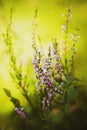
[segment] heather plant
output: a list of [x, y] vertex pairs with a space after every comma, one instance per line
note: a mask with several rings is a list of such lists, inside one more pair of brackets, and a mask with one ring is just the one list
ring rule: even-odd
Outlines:
[[[12, 11], [11, 9], [10, 22], [7, 28], [6, 33], [3, 34], [4, 40], [4, 42], [7, 48], [7, 52], [9, 57], [10, 73], [11, 77], [14, 82], [16, 86], [21, 92], [22, 94], [25, 98], [29, 104], [30, 106], [34, 106], [33, 105], [30, 99], [28, 94], [29, 94], [28, 90], [29, 86], [29, 80], [28, 80], [29, 78], [26, 71], [25, 75], [23, 72], [25, 71], [23, 71], [22, 62], [18, 63], [16, 56], [14, 52], [14, 50], [12, 40], [11, 32], [12, 16]], [[25, 118], [26, 116], [24, 112], [23, 113], [23, 108], [21, 108], [21, 105], [19, 100], [12, 96], [9, 90], [5, 88], [3, 88], [3, 89], [8, 97], [9, 97], [11, 102], [13, 103], [15, 107], [15, 111], [22, 117]]]
[[[36, 33], [37, 27], [37, 23], [35, 23], [33, 24], [34, 28], [33, 37], [33, 48], [35, 51], [33, 59], [33, 63], [36, 76], [36, 85], [37, 89], [39, 92], [41, 97], [42, 107], [43, 110], [52, 109], [55, 107], [57, 107], [63, 110], [64, 110], [67, 105], [70, 105], [76, 102], [76, 93], [77, 89], [75, 86], [77, 81], [78, 81], [76, 77], [75, 76], [75, 68], [74, 64], [76, 52], [77, 52], [76, 45], [78, 42], [79, 35], [78, 32], [79, 29], [76, 29], [76, 32], [73, 34], [71, 34], [72, 38], [72, 44], [70, 49], [69, 51], [68, 44], [69, 28], [69, 24], [72, 12], [71, 8], [69, 8], [67, 12], [64, 16], [65, 16], [65, 25], [62, 26], [64, 35], [63, 46], [64, 46], [63, 50], [63, 54], [61, 56], [61, 52], [60, 48], [61, 44], [57, 42], [57, 39], [54, 39], [52, 45], [53, 46], [49, 46], [48, 53], [48, 55], [46, 56], [41, 52], [37, 45], [39, 42], [38, 37], [38, 33]], [[70, 54], [68, 57], [68, 53]], [[34, 15], [37, 16], [37, 15], [38, 14]], [[36, 12], [37, 14], [37, 11]], [[35, 18], [36, 20], [36, 17]]]
[[[53, 113], [53, 109], [54, 110], [60, 111], [56, 113], [57, 117], [59, 116], [60, 112], [64, 112], [69, 111], [69, 109], [73, 104], [77, 104], [78, 100], [79, 102], [78, 95], [78, 89], [77, 84], [79, 81], [79, 79], [75, 77], [75, 59], [77, 51], [76, 45], [78, 42], [79, 36], [78, 32], [80, 28], [76, 28], [75, 33], [69, 33], [69, 25], [71, 18], [72, 13], [72, 9], [70, 8], [69, 7], [66, 14], [64, 14], [65, 19], [65, 23], [62, 27], [62, 29], [64, 37], [62, 42], [63, 46], [62, 51], [61, 48], [61, 44], [62, 43], [58, 42], [57, 38], [54, 38], [51, 45], [48, 48], [48, 52], [46, 56], [44, 53], [45, 52], [41, 50], [40, 45], [41, 40], [40, 35], [38, 32], [37, 11], [38, 11], [36, 8], [32, 27], [33, 28], [32, 35], [32, 45], [34, 52], [32, 61], [34, 69], [35, 75], [35, 79], [36, 84], [34, 84], [36, 89], [35, 94], [36, 92], [38, 97], [37, 97], [39, 105], [38, 106], [32, 103], [33, 101], [31, 100], [33, 100], [29, 95], [29, 74], [25, 73], [22, 72], [24, 72], [22, 62], [18, 63], [14, 50], [11, 33], [12, 15], [12, 9], [11, 12], [10, 19], [10, 23], [7, 28], [6, 33], [4, 33], [4, 42], [7, 48], [7, 52], [9, 57], [10, 73], [11, 77], [13, 80], [15, 84], [27, 101], [32, 110], [30, 113], [26, 112], [24, 108], [21, 104], [19, 100], [12, 96], [10, 91], [4, 87], [4, 91], [8, 97], [9, 97], [11, 102], [14, 104], [16, 113], [25, 120], [30, 127], [45, 129], [51, 129], [55, 124], [56, 123], [52, 120], [51, 115]], [[69, 40], [70, 35], [71, 37], [71, 41]], [[55, 117], [55, 113], [53, 116]]]

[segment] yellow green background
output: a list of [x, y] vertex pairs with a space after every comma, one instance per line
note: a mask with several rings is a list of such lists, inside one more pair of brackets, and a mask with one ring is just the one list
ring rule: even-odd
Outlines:
[[[38, 8], [38, 18], [37, 16], [38, 24], [38, 31], [41, 37], [42, 44], [44, 48], [48, 48], [46, 47], [51, 43], [52, 39], [56, 37], [58, 41], [62, 41], [62, 36], [61, 27], [64, 23], [64, 19], [61, 15], [67, 12], [66, 11], [71, 1], [67, 0], [0, 0], [0, 113], [6, 113], [10, 111], [14, 108], [12, 103], [10, 102], [8, 97], [4, 93], [2, 88], [7, 88], [11, 90], [12, 94], [21, 99], [22, 97], [19, 92], [15, 87], [14, 83], [13, 83], [9, 74], [9, 61], [4, 43], [3, 37], [2, 34], [6, 32], [6, 28], [9, 22], [10, 11], [11, 7], [13, 10], [13, 14], [12, 35], [12, 39], [15, 53], [17, 56], [18, 61], [22, 61], [25, 67], [28, 61], [29, 66], [28, 70], [30, 74], [30, 84], [32, 84], [32, 79], [34, 79], [33, 75], [32, 60], [33, 51], [32, 48], [32, 40], [31, 36], [32, 30], [32, 23], [35, 9]], [[87, 24], [87, 1], [85, 0], [72, 0], [71, 4], [72, 6], [72, 19], [70, 29], [71, 33], [72, 33], [75, 27], [79, 24], [80, 30], [80, 41], [78, 44], [78, 52], [76, 60], [76, 72], [77, 76], [81, 78], [82, 80], [86, 80], [87, 74]], [[26, 103], [24, 99], [22, 99], [22, 103]]]

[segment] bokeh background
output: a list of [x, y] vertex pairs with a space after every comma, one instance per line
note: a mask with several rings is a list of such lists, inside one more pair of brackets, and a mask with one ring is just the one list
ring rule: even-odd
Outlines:
[[[11, 7], [13, 10], [13, 18], [12, 31], [13, 39], [12, 37], [15, 52], [17, 56], [18, 60], [23, 62], [23, 63], [25, 67], [28, 61], [29, 66], [28, 70], [30, 74], [30, 81], [32, 85], [33, 76], [32, 61], [32, 43], [31, 45], [32, 40], [31, 36], [32, 30], [32, 23], [35, 9], [38, 7], [38, 18], [37, 16], [38, 24], [38, 30], [41, 37], [41, 41], [42, 45], [46, 48], [55, 37], [60, 41], [62, 40], [62, 36], [61, 27], [64, 23], [64, 19], [62, 16], [66, 11], [69, 6], [70, 2], [71, 2], [73, 12], [72, 13], [72, 19], [70, 29], [71, 33], [72, 33], [74, 29], [78, 24], [80, 28], [80, 41], [78, 45], [78, 51], [76, 63], [76, 75], [86, 83], [87, 77], [87, 13], [87, 0], [71, 0], [73, 1], [65, 0], [0, 0], [0, 108], [1, 122], [3, 125], [2, 120], [6, 117], [7, 113], [10, 113], [14, 108], [13, 104], [12, 104], [4, 93], [2, 88], [7, 88], [11, 90], [13, 95], [17, 96], [19, 99], [22, 98], [18, 90], [16, 89], [14, 84], [13, 84], [9, 74], [9, 66], [7, 53], [2, 34], [6, 31], [6, 28], [9, 22], [10, 12]], [[22, 100], [23, 104], [26, 100]], [[2, 125], [1, 129], [5, 129], [3, 127]]]

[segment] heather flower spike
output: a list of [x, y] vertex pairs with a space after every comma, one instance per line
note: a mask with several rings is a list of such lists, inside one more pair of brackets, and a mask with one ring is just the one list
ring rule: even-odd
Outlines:
[[15, 108], [15, 110], [20, 117], [26, 120], [27, 118], [28, 120], [28, 117], [24, 111], [24, 108]]

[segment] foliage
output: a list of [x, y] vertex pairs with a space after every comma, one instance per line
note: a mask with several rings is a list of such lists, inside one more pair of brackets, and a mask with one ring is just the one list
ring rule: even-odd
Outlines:
[[[36, 92], [35, 90], [37, 97], [39, 105], [34, 106], [32, 99], [29, 95], [29, 76], [27, 73], [23, 75], [23, 70], [22, 61], [18, 66], [16, 55], [15, 55], [13, 46], [11, 34], [12, 15], [12, 11], [11, 9], [10, 23], [7, 28], [6, 32], [4, 35], [4, 40], [5, 44], [7, 47], [9, 58], [9, 63], [11, 71], [10, 70], [11, 77], [15, 83], [17, 87], [22, 93], [24, 97], [25, 97], [29, 104], [29, 105], [32, 109], [31, 113], [27, 113], [21, 105], [19, 100], [15, 98], [11, 95], [10, 91], [5, 88], [4, 87], [4, 91], [16, 108], [15, 109], [16, 112], [25, 120], [27, 125], [33, 128], [38, 129], [38, 128], [45, 129], [51, 129], [55, 126], [55, 122], [58, 122], [63, 116], [63, 114], [67, 112], [71, 106], [76, 105], [77, 105], [78, 99], [78, 89], [77, 85], [79, 81], [75, 76], [75, 66], [74, 66], [77, 49], [76, 50], [76, 45], [78, 42], [79, 35], [78, 34], [79, 29], [77, 28], [76, 27], [75, 33], [71, 34], [71, 41], [72, 44], [70, 50], [69, 50], [68, 46], [68, 42], [70, 42], [68, 39], [69, 35], [70, 35], [69, 30], [69, 25], [71, 17], [72, 12], [72, 8], [68, 8], [68, 12], [64, 15], [65, 19], [65, 23], [62, 27], [63, 31], [62, 29], [64, 35], [63, 46], [62, 50], [61, 49], [61, 43], [58, 42], [56, 38], [52, 41], [52, 46], [49, 46], [48, 50], [48, 54], [46, 55], [42, 52], [39, 43], [41, 42], [39, 33], [37, 31], [38, 26], [37, 21], [37, 9], [35, 10], [35, 14], [32, 26], [33, 26], [32, 39], [32, 45], [34, 52], [33, 61], [33, 65], [35, 73], [35, 77], [36, 86], [35, 84]], [[61, 53], [61, 51], [62, 52], [62, 56]]]
[[[10, 73], [11, 77], [15, 83], [18, 89], [20, 89], [20, 90], [24, 96], [31, 106], [32, 106], [32, 103], [30, 99], [29, 100], [28, 91], [29, 84], [27, 72], [24, 76], [23, 73], [22, 66], [22, 62], [20, 62], [18, 66], [17, 62], [16, 55], [15, 55], [13, 47], [12, 39], [11, 35], [11, 31], [12, 17], [12, 11], [11, 9], [10, 24], [8, 26], [5, 34], [3, 34], [4, 38], [4, 43], [5, 43], [7, 47], [7, 51], [9, 56], [9, 60], [10, 70], [11, 68]], [[4, 89], [6, 94], [7, 94], [7, 91], [9, 90]], [[14, 101], [12, 99], [12, 101], [14, 105]]]

